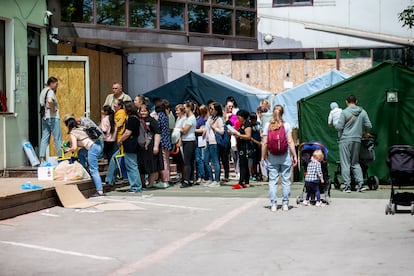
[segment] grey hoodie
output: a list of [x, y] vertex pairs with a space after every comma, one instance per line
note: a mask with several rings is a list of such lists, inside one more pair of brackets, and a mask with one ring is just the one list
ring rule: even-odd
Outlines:
[[369, 131], [372, 127], [370, 120], [366, 111], [360, 107], [355, 105], [356, 106], [349, 106], [342, 111], [336, 128], [338, 131], [342, 131], [342, 136], [340, 137], [340, 141], [360, 141], [362, 137], [364, 130]]

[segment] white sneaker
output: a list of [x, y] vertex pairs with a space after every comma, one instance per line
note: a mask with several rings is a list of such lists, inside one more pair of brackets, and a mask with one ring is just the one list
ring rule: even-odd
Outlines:
[[271, 211], [274, 212], [278, 211], [277, 210], [277, 207], [274, 203], [271, 207]]
[[154, 187], [161, 189], [165, 189], [169, 187], [169, 184], [166, 182], [159, 182], [153, 185], [156, 186]]
[[210, 180], [202, 180], [202, 181], [201, 185], [205, 187], [206, 187], [212, 183]]
[[284, 211], [288, 211], [289, 209], [288, 205], [287, 204], [283, 204], [282, 209]]
[[211, 188], [220, 187], [220, 184], [218, 182], [214, 181], [212, 182], [208, 185], [206, 186]]
[[308, 200], [304, 200], [302, 203], [303, 205], [308, 206], [310, 205], [310, 202]]
[[317, 202], [316, 202], [315, 206], [318, 207], [324, 207], [325, 205], [323, 202], [319, 201]]

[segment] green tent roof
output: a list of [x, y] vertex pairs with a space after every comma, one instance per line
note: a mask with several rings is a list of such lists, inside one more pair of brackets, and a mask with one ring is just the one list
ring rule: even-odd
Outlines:
[[[363, 107], [368, 113], [373, 126], [371, 132], [377, 135], [376, 160], [369, 164], [368, 176], [376, 175], [383, 181], [388, 181], [389, 174], [386, 162], [389, 146], [397, 144], [414, 144], [414, 70], [394, 62], [387, 61], [351, 77], [317, 93], [298, 101], [299, 119], [299, 139], [303, 142], [314, 140], [319, 140], [328, 148], [329, 152], [328, 160], [330, 164], [330, 172], [336, 170], [336, 163], [339, 159], [336, 129], [327, 127], [327, 118], [330, 111], [330, 103], [335, 100], [341, 108], [346, 108], [345, 99], [347, 95], [352, 94], [356, 96], [359, 106]], [[398, 91], [398, 102], [387, 102], [387, 91]]]

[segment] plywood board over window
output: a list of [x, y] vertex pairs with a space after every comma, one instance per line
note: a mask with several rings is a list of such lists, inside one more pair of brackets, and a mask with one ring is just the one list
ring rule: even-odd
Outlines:
[[[59, 106], [59, 112], [61, 119], [62, 119], [65, 114], [72, 113], [77, 117], [89, 116], [90, 111], [89, 72], [89, 62], [88, 57], [72, 56], [45, 56], [45, 79], [53, 76], [57, 78], [59, 82], [59, 85], [56, 94]], [[69, 136], [67, 133], [67, 129], [62, 120], [61, 121], [62, 139], [64, 141], [69, 141]], [[54, 149], [53, 143], [54, 143], [52, 138], [49, 149], [50, 151], [50, 156], [56, 156], [57, 154]]]

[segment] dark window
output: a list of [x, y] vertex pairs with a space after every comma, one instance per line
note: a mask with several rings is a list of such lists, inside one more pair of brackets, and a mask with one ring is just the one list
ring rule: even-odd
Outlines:
[[281, 52], [277, 53], [261, 53], [241, 54], [233, 54], [232, 56], [232, 60], [282, 60], [297, 59], [301, 59], [305, 58], [302, 52]]
[[76, 0], [62, 0], [61, 3], [62, 8], [61, 11], [61, 21], [66, 22], [91, 23], [93, 23], [93, 0], [86, 0], [82, 1]]
[[340, 55], [341, 59], [354, 58], [370, 58], [371, 56], [370, 49], [344, 49], [340, 51]]
[[30, 50], [33, 50], [33, 52], [39, 54], [40, 52], [40, 33], [39, 29], [34, 28], [30, 27], [27, 27], [27, 45]]
[[215, 4], [229, 6], [233, 6], [233, 0], [212, 0], [212, 3]]
[[189, 31], [192, 32], [205, 33], [209, 33], [209, 7], [207, 6], [202, 6], [189, 4], [188, 7], [188, 19]]
[[129, 0], [130, 18], [130, 26], [133, 27], [152, 29], [155, 29], [157, 26], [157, 0]]
[[215, 34], [231, 36], [237, 36], [253, 38], [256, 37], [256, 24], [257, 8], [256, 0], [61, 0], [61, 16], [62, 22], [72, 22], [126, 27], [147, 29], [157, 31], [161, 30], [182, 31], [204, 34]]
[[311, 5], [313, 4], [313, 0], [273, 0], [273, 5], [276, 6], [288, 6], [292, 5], [296, 6], [305, 5]]
[[236, 35], [239, 36], [255, 37], [255, 29], [256, 31], [255, 22], [256, 22], [255, 18], [255, 14], [254, 12], [244, 11], [237, 11], [236, 14]]
[[254, 53], [250, 54], [233, 54], [232, 56], [232, 60], [263, 60], [267, 59], [267, 54], [263, 53]]
[[96, 0], [97, 6], [97, 13], [96, 17], [97, 21], [97, 24], [107, 25], [120, 26], [126, 26], [125, 16], [126, 12], [125, 11], [125, 0]]
[[373, 52], [373, 61], [375, 65], [376, 65], [383, 62], [387, 60], [390, 60], [399, 62], [403, 64], [405, 63], [405, 53], [404, 49], [400, 48], [384, 48], [382, 49], [374, 49]]
[[6, 58], [5, 51], [5, 22], [1, 20], [0, 21], [0, 112], [7, 112], [8, 110], [7, 105], [5, 75], [5, 56]]
[[257, 1], [251, 0], [236, 0], [235, 3], [236, 1], [236, 6], [238, 7], [251, 8], [255, 8], [255, 2]]
[[[336, 51], [319, 51], [313, 52], [315, 51], [312, 51], [308, 52], [303, 53], [305, 54], [304, 59], [336, 59]], [[316, 58], [315, 56], [316, 53]]]
[[414, 65], [414, 49], [413, 47], [409, 47], [407, 48], [383, 48], [373, 49], [373, 65], [377, 65], [387, 60], [389, 60], [396, 61], [409, 67], [413, 67]]
[[169, 2], [162, 1], [160, 5], [160, 27], [161, 29], [172, 30], [183, 31], [184, 29], [184, 9], [185, 5], [183, 3], [179, 3]]
[[217, 8], [213, 8], [212, 22], [213, 28], [213, 33], [216, 34], [228, 35], [232, 35], [232, 10]]

